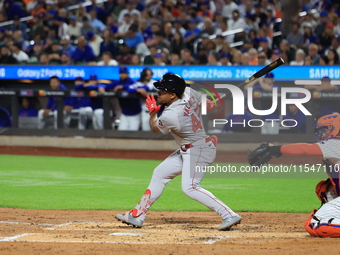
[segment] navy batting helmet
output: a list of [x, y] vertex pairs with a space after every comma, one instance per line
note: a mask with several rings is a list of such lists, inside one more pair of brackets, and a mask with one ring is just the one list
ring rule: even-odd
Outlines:
[[185, 90], [186, 86], [186, 84], [183, 78], [176, 74], [171, 73], [167, 73], [165, 74], [164, 74], [161, 80], [154, 83], [154, 86], [159, 90], [163, 91], [167, 91], [171, 92], [176, 93], [177, 96], [180, 97], [182, 96]]

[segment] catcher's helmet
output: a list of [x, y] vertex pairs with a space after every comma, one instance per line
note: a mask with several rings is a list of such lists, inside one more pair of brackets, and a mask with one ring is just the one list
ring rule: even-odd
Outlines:
[[163, 91], [167, 91], [171, 92], [176, 93], [177, 96], [180, 97], [182, 96], [185, 90], [186, 86], [186, 84], [183, 78], [176, 74], [171, 73], [167, 73], [165, 74], [164, 74], [161, 80], [154, 83], [154, 86], [159, 90]]
[[319, 141], [331, 139], [340, 139], [340, 114], [331, 114], [320, 117], [316, 124], [315, 136], [317, 141]]

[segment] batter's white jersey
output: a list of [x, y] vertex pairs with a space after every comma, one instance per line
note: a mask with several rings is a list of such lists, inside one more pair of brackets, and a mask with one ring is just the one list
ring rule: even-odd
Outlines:
[[207, 137], [207, 135], [204, 129], [201, 113], [201, 94], [187, 86], [183, 95], [182, 99], [178, 99], [169, 106], [165, 108], [162, 114], [158, 119], [157, 124], [159, 128], [162, 133], [166, 134], [170, 132], [175, 139], [176, 143], [181, 146], [188, 144], [192, 144]]

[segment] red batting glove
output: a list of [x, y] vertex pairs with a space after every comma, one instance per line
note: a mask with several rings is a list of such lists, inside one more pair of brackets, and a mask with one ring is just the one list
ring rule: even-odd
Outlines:
[[214, 102], [210, 101], [212, 100], [207, 99], [207, 111], [212, 111], [213, 110], [215, 106]]
[[146, 102], [146, 107], [148, 108], [150, 115], [155, 112], [156, 113], [160, 110], [161, 106], [162, 105], [157, 105], [155, 100], [154, 95], [149, 95], [148, 97], [147, 95]]

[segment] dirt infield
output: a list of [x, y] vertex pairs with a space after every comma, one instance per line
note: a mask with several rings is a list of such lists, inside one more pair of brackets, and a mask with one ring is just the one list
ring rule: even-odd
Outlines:
[[[230, 231], [222, 232], [216, 230], [220, 223], [220, 218], [215, 212], [158, 212], [150, 211], [144, 227], [140, 229], [132, 228], [115, 220], [114, 215], [122, 211], [63, 211], [33, 210], [0, 208], [0, 254], [102, 254], [232, 254], [324, 254], [329, 253], [338, 254], [340, 239], [322, 239], [310, 237], [302, 226], [309, 214], [267, 213], [259, 213], [239, 212], [243, 218], [242, 223]], [[65, 156], [86, 157], [121, 158], [148, 159], [164, 159], [171, 152], [128, 151], [69, 149], [20, 147], [0, 147], [0, 154]], [[241, 153], [227, 153], [219, 154], [216, 161], [223, 162], [245, 162], [247, 152]], [[311, 158], [295, 158], [291, 157], [289, 162], [297, 164], [304, 162], [319, 163], [319, 159]], [[287, 158], [275, 160], [275, 163], [287, 162]]]

